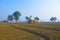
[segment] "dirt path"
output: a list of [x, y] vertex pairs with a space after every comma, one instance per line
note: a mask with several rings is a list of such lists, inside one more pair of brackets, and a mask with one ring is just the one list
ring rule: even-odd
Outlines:
[[38, 28], [50, 30], [52, 30], [60, 32], [60, 30], [52, 28], [48, 28], [40, 27], [29, 25], [21, 25], [24, 26], [28, 26]]
[[51, 40], [48, 36], [44, 35], [43, 34], [32, 31], [22, 28], [19, 28], [13, 25], [10, 25], [10, 26], [19, 30], [22, 30], [33, 34], [41, 37], [45, 40]]

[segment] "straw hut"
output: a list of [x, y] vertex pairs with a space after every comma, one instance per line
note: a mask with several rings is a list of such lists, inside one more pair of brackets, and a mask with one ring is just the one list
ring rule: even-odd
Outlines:
[[37, 19], [36, 19], [32, 21], [34, 22], [32, 23], [39, 23]]
[[33, 20], [31, 19], [27, 22], [29, 23], [33, 23]]

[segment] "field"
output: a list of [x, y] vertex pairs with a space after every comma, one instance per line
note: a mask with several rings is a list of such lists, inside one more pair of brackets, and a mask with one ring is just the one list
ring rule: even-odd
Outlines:
[[46, 23], [33, 24], [19, 23], [0, 23], [0, 40], [60, 40], [60, 23], [57, 22], [55, 23], [44, 22]]

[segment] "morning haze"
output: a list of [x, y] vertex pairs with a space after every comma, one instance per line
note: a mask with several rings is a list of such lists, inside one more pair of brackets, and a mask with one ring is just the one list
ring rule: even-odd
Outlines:
[[12, 14], [16, 11], [20, 11], [22, 15], [23, 16], [21, 16], [19, 21], [23, 21], [22, 20], [24, 21], [25, 20], [25, 16], [31, 16], [32, 14], [32, 19], [35, 17], [39, 17], [40, 21], [50, 21], [50, 19], [53, 15], [53, 17], [57, 17], [58, 20], [60, 20], [60, 0], [0, 0], [0, 20], [3, 21], [1, 20], [6, 20], [7, 16]]

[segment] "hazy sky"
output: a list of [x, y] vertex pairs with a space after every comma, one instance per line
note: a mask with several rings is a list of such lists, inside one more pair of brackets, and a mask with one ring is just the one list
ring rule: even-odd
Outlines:
[[60, 21], [60, 0], [0, 0], [0, 20], [6, 20], [7, 16], [12, 14], [16, 11], [20, 11], [22, 15], [20, 18], [20, 20], [25, 20], [25, 16], [29, 16], [32, 15], [32, 18], [36, 17], [36, 16], [40, 18], [40, 20], [44, 21], [42, 20], [47, 21], [49, 21], [49, 18], [53, 16], [58, 18]]

